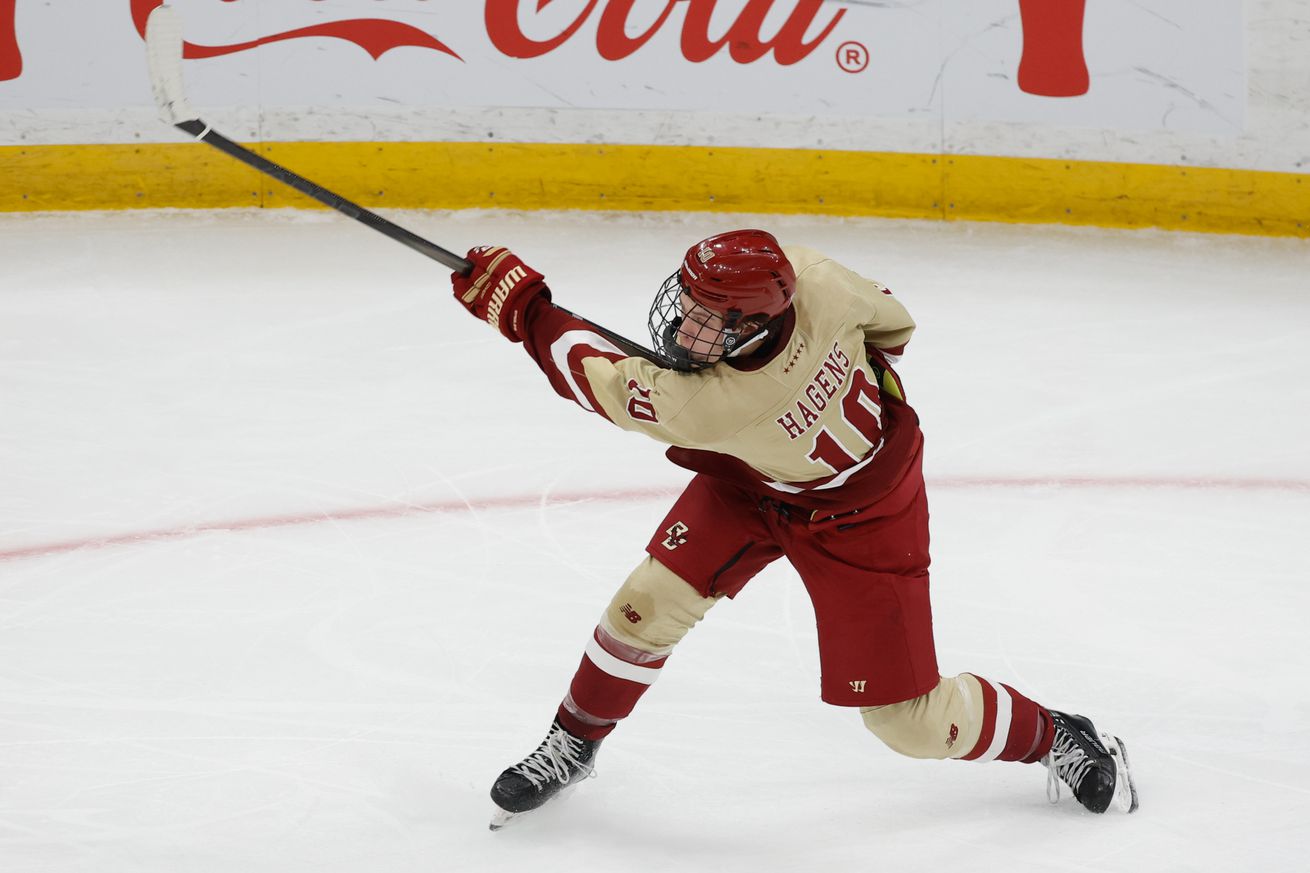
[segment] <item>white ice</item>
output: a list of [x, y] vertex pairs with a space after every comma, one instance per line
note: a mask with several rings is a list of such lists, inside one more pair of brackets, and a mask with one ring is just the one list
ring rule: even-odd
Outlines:
[[1310, 242], [1063, 228], [752, 216], [468, 212], [391, 215], [451, 249], [502, 241], [546, 273], [558, 302], [639, 339], [650, 297], [691, 241], [733, 225], [764, 224], [788, 241], [812, 244], [895, 289], [921, 324], [900, 369], [927, 431], [937, 640], [943, 672], [977, 671], [1057, 708], [1085, 713], [1126, 739], [1140, 782], [1142, 808], [1134, 817], [1085, 815], [1069, 798], [1050, 806], [1040, 766], [916, 761], [895, 756], [864, 730], [856, 713], [819, 702], [813, 616], [797, 578], [774, 565], [688, 637], [634, 715], [605, 743], [596, 777], [562, 802], [496, 835], [487, 832], [491, 780], [540, 741], [597, 618], [687, 477], [648, 444], [554, 396], [527, 357], [452, 303], [444, 269], [333, 213], [227, 211], [0, 216], [0, 870], [10, 873], [230, 871], [899, 871], [1301, 871], [1310, 855]]

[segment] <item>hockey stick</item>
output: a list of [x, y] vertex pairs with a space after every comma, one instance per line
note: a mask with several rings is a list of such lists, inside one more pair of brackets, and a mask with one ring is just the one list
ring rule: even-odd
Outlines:
[[[467, 274], [473, 266], [470, 261], [271, 161], [226, 138], [201, 119], [186, 99], [181, 68], [183, 48], [180, 19], [171, 6], [161, 5], [152, 10], [146, 24], [147, 57], [152, 87], [162, 120], [226, 154], [455, 271]], [[642, 346], [567, 310], [563, 310], [607, 338], [625, 354], [643, 358], [664, 367], [670, 364], [656, 353]]]

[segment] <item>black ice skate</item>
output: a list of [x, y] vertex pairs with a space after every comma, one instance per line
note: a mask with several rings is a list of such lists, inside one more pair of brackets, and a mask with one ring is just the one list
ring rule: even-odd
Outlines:
[[1047, 794], [1052, 803], [1059, 802], [1059, 785], [1062, 780], [1071, 790], [1075, 798], [1088, 810], [1094, 813], [1104, 813], [1113, 804], [1117, 810], [1128, 813], [1135, 811], [1138, 806], [1137, 792], [1132, 780], [1125, 746], [1119, 738], [1097, 730], [1090, 720], [1080, 715], [1071, 715], [1051, 710], [1056, 734], [1050, 752], [1041, 761], [1048, 769]]
[[572, 785], [592, 775], [595, 759], [601, 740], [586, 740], [568, 733], [555, 719], [546, 737], [532, 754], [500, 775], [491, 789], [491, 798], [498, 808], [491, 819], [490, 830], [498, 830], [518, 815], [537, 809]]

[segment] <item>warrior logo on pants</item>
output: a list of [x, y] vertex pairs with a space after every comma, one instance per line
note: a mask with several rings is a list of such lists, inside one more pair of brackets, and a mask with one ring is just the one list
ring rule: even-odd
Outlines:
[[687, 543], [687, 536], [688, 528], [683, 522], [675, 522], [666, 532], [668, 536], [663, 543], [664, 547], [671, 551]]

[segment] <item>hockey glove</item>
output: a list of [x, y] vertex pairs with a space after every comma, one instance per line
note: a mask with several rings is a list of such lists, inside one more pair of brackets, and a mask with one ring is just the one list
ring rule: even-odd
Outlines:
[[549, 301], [550, 295], [542, 274], [526, 266], [521, 259], [504, 247], [496, 246], [484, 246], [471, 249], [466, 256], [474, 265], [467, 275], [455, 273], [451, 279], [456, 299], [475, 317], [486, 321], [513, 342], [522, 342], [524, 338], [521, 333], [523, 314], [531, 301], [541, 294]]

